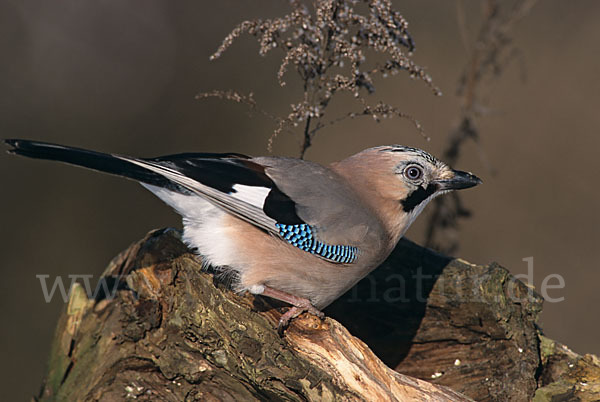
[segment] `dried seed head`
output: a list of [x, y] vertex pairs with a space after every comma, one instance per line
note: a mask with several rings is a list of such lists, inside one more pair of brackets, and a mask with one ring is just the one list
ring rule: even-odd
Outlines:
[[[348, 91], [364, 106], [366, 102], [362, 95], [375, 92], [375, 78], [380, 77], [384, 78], [404, 70], [413, 78], [423, 81], [437, 96], [441, 93], [425, 70], [410, 59], [416, 46], [408, 29], [408, 23], [399, 12], [392, 9], [391, 0], [314, 0], [310, 8], [301, 0], [290, 0], [291, 13], [278, 18], [263, 20], [244, 21], [232, 30], [211, 58], [213, 60], [220, 57], [242, 33], [247, 33], [257, 38], [259, 45], [259, 55], [265, 55], [274, 49], [280, 49], [285, 52], [277, 73], [278, 82], [282, 86], [286, 85], [285, 77], [292, 68], [300, 76], [304, 91], [304, 100], [291, 105], [291, 114], [280, 120], [268, 144], [284, 129], [296, 126], [300, 122], [305, 122], [303, 152], [308, 147], [315, 132], [326, 125], [321, 122], [326, 108], [335, 93]], [[360, 113], [344, 115], [346, 117], [370, 115], [378, 122], [380, 118], [395, 116], [408, 117], [389, 105], [380, 103], [373, 107], [364, 108]], [[367, 51], [379, 53], [384, 57], [384, 63], [372, 63], [368, 66]], [[421, 131], [420, 125], [410, 118]]]

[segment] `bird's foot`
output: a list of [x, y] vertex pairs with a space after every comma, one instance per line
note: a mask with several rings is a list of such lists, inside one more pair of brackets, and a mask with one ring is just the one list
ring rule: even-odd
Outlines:
[[300, 315], [305, 312], [312, 314], [323, 320], [325, 316], [324, 313], [317, 309], [309, 303], [307, 306], [300, 307], [296, 306], [290, 307], [280, 318], [278, 326], [278, 334], [282, 337], [285, 330], [289, 325], [292, 320]]
[[261, 294], [278, 300], [283, 301], [292, 305], [280, 318], [278, 326], [278, 334], [283, 337], [283, 333], [293, 319], [305, 312], [312, 314], [322, 319], [325, 317], [324, 313], [314, 307], [308, 299], [300, 297], [275, 289], [265, 286], [263, 291]]

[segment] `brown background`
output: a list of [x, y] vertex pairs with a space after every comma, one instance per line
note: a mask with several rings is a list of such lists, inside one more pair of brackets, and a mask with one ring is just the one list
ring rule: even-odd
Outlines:
[[[0, 4], [0, 136], [31, 138], [144, 157], [184, 151], [232, 151], [250, 154], [264, 154], [273, 123], [259, 116], [249, 117], [244, 106], [216, 100], [194, 101], [195, 93], [213, 89], [255, 90], [257, 100], [268, 110], [282, 115], [298, 93], [290, 77], [290, 89], [280, 90], [275, 83], [278, 55], [260, 58], [254, 40], [242, 38], [219, 60], [210, 64], [208, 57], [231, 28], [244, 18], [278, 16], [288, 9], [278, 1], [64, 1], [3, 0]], [[575, 351], [600, 353], [598, 310], [600, 273], [597, 254], [600, 227], [597, 153], [600, 145], [600, 104], [599, 1], [541, 1], [513, 33], [521, 53], [502, 78], [485, 91], [490, 114], [480, 120], [482, 150], [497, 174], [493, 176], [471, 143], [457, 168], [471, 170], [484, 178], [484, 185], [463, 195], [475, 215], [461, 226], [461, 257], [477, 263], [499, 262], [515, 273], [526, 273], [527, 264], [521, 259], [533, 256], [535, 285], [539, 286], [546, 275], [562, 274], [567, 287], [549, 291], [550, 297], [566, 297], [561, 303], [546, 303], [541, 324], [548, 335], [570, 345]], [[5, 400], [23, 399], [36, 392], [42, 377], [52, 331], [63, 302], [57, 297], [46, 305], [36, 274], [62, 275], [77, 274], [100, 274], [111, 257], [154, 227], [180, 226], [178, 217], [150, 194], [132, 182], [63, 165], [1, 155], [0, 159], [2, 279], [0, 283], [2, 366], [0, 377]], [[395, 5], [409, 21], [417, 46], [415, 60], [426, 67], [446, 95], [438, 99], [421, 83], [400, 75], [380, 85], [372, 100], [386, 99], [419, 119], [433, 140], [427, 144], [406, 120], [391, 120], [378, 125], [367, 119], [348, 121], [321, 132], [307, 158], [326, 163], [374, 145], [396, 143], [421, 147], [439, 155], [450, 127], [456, 122], [459, 103], [453, 93], [466, 56], [457, 25], [455, 1], [395, 1]], [[297, 155], [298, 139], [284, 134], [275, 143], [275, 154]], [[479, 1], [465, 1], [468, 31], [475, 35], [479, 14]], [[423, 217], [407, 233], [414, 241], [423, 242]], [[343, 110], [343, 103], [332, 108]]]

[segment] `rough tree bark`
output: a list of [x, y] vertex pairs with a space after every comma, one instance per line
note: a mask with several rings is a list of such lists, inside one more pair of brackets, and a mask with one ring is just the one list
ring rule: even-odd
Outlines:
[[92, 301], [80, 285], [71, 290], [70, 300], [56, 327], [47, 375], [38, 400], [122, 400], [129, 399], [179, 401], [298, 400], [395, 400], [400, 401], [531, 400], [597, 400], [600, 395], [600, 365], [593, 355], [582, 357], [541, 336], [536, 324], [542, 299], [498, 265], [480, 266], [442, 256], [404, 240], [384, 264], [326, 310], [328, 317], [323, 321], [307, 314], [294, 321], [282, 339], [277, 334], [278, 306], [268, 299], [233, 293], [201, 269], [201, 261], [182, 244], [176, 230], [161, 230], [152, 232], [115, 258], [103, 274], [105, 290]]

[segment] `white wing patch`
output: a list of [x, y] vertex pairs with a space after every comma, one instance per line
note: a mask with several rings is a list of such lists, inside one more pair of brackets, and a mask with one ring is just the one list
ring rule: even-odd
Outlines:
[[[278, 233], [275, 225], [276, 221], [272, 218], [266, 215], [262, 209], [262, 205], [270, 189], [263, 187], [238, 185], [238, 193], [225, 193], [209, 186], [203, 184], [171, 168], [153, 162], [134, 159], [120, 156], [115, 156], [119, 158], [143, 167], [151, 171], [159, 174], [177, 184], [182, 186], [210, 202], [214, 205], [227, 211], [231, 214], [271, 233]], [[249, 200], [259, 203], [259, 207], [247, 201]], [[245, 191], [250, 188], [253, 191]], [[244, 197], [241, 200], [238, 196]], [[258, 192], [254, 191], [259, 188]], [[177, 204], [177, 200], [173, 203]]]
[[264, 187], [256, 186], [251, 186], [236, 184], [232, 187], [234, 191], [230, 193], [229, 192], [230, 196], [262, 209], [266, 198], [271, 190], [272, 189]]

